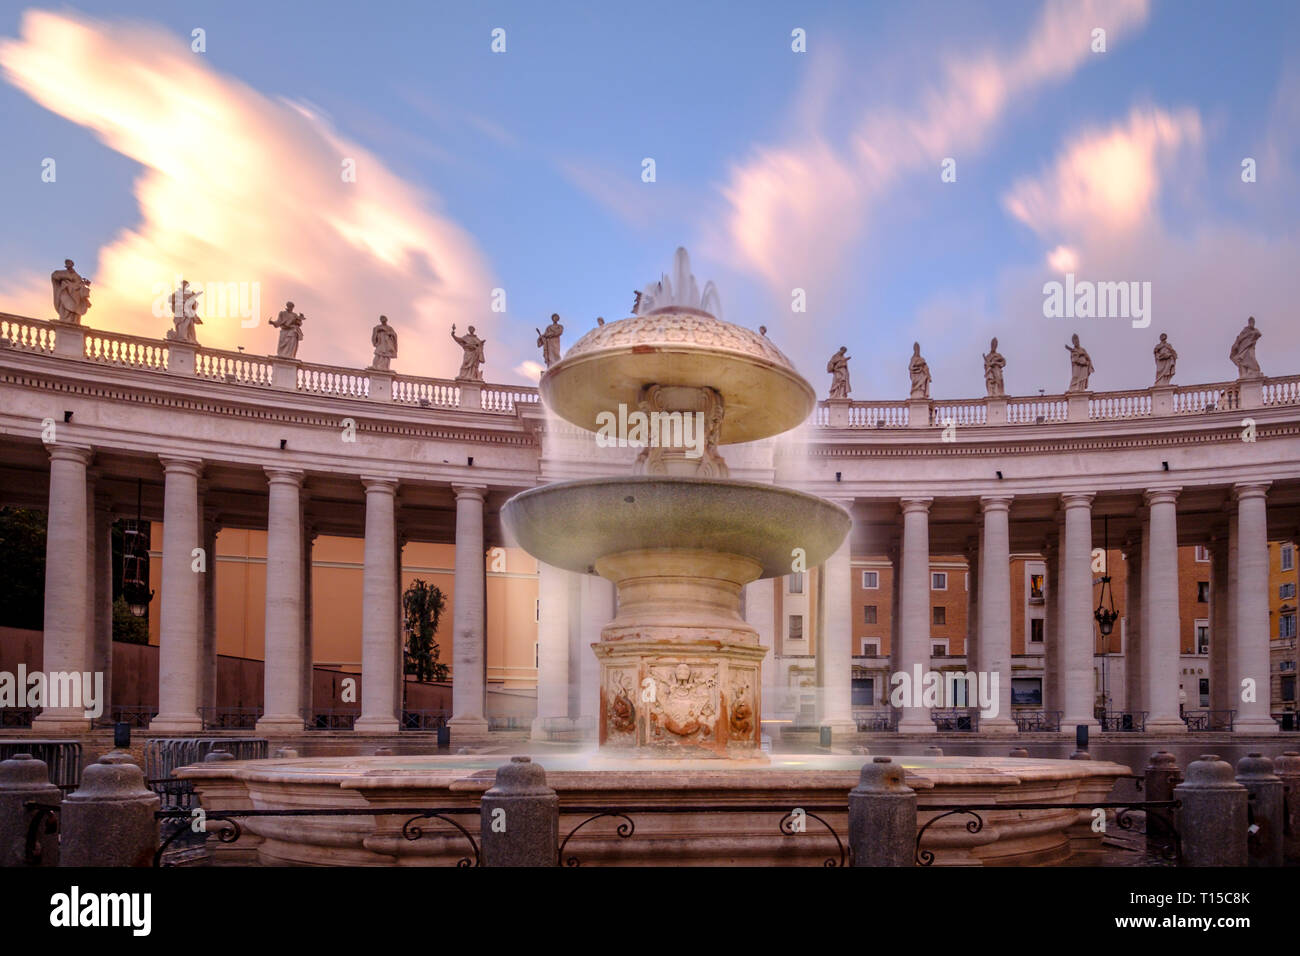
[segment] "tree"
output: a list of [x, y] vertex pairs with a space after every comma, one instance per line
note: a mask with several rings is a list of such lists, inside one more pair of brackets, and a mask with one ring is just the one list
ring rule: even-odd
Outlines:
[[0, 580], [4, 583], [5, 599], [0, 604], [0, 625], [32, 630], [43, 630], [45, 560], [46, 556], [46, 514], [40, 510], [0, 508]]
[[135, 617], [131, 612], [124, 598], [119, 595], [113, 602], [112, 636], [114, 641], [134, 644], [147, 645], [149, 641], [149, 633], [147, 619]]
[[447, 681], [449, 667], [439, 661], [439, 647], [434, 638], [446, 603], [444, 595], [438, 587], [416, 578], [403, 594], [404, 626], [407, 635], [405, 673], [415, 675], [418, 681]]

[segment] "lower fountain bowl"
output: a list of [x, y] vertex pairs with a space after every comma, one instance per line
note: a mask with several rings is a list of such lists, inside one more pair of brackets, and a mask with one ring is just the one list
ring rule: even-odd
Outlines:
[[586, 573], [595, 572], [597, 559], [637, 550], [684, 550], [736, 555], [751, 559], [761, 567], [758, 577], [769, 578], [792, 573], [796, 547], [802, 551], [803, 568], [823, 562], [841, 545], [852, 523], [847, 511], [832, 502], [802, 492], [754, 482], [680, 477], [641, 476], [591, 479], [549, 484], [520, 493], [504, 504], [501, 518], [519, 546], [538, 559], [559, 568]]

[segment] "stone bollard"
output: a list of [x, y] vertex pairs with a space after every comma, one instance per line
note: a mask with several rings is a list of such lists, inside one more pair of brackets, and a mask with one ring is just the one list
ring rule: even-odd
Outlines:
[[1029, 758], [1029, 753], [1027, 749], [1022, 747], [1013, 748], [1008, 755], [1013, 758]]
[[[1182, 774], [1174, 754], [1163, 750], [1153, 753], [1144, 771], [1143, 784], [1144, 801], [1169, 801], [1174, 799], [1174, 789], [1182, 780]], [[1147, 831], [1148, 837], [1167, 840], [1174, 832], [1172, 812], [1164, 810], [1152, 810], [1147, 813]]]
[[848, 801], [849, 840], [853, 867], [909, 867], [915, 864], [917, 825], [917, 797], [915, 791], [906, 786], [903, 765], [893, 763], [889, 757], [877, 757], [862, 767], [859, 785], [849, 792]]
[[[236, 758], [230, 752], [223, 750], [211, 750], [204, 758], [204, 762], [219, 762], [232, 761]], [[283, 751], [277, 751], [277, 756], [283, 755]]]
[[1288, 751], [1279, 756], [1274, 762], [1274, 772], [1282, 779], [1284, 787], [1284, 832], [1283, 843], [1284, 859], [1290, 861], [1300, 861], [1300, 752]]
[[[49, 782], [47, 765], [30, 754], [21, 753], [0, 762], [0, 867], [57, 866], [59, 856], [59, 844], [57, 835], [47, 832], [46, 823], [42, 823], [37, 837], [39, 854], [33, 862], [27, 862], [26, 845], [28, 832], [37, 815], [44, 812], [24, 807], [29, 801], [58, 806], [61, 799], [61, 791]], [[48, 822], [57, 821], [57, 817], [46, 817]]]
[[1248, 791], [1235, 780], [1232, 766], [1215, 755], [1207, 754], [1189, 764], [1183, 782], [1174, 787], [1174, 798], [1182, 802], [1177, 817], [1181, 838], [1182, 866], [1247, 866]]
[[145, 787], [144, 774], [127, 753], [111, 752], [86, 768], [80, 788], [64, 799], [61, 808], [62, 843], [60, 866], [150, 867], [159, 844], [159, 827], [155, 814], [160, 806], [160, 798]]
[[1251, 753], [1237, 763], [1236, 781], [1246, 788], [1253, 798], [1250, 802], [1251, 833], [1248, 842], [1249, 865], [1259, 867], [1280, 867], [1283, 863], [1283, 839], [1284, 783], [1273, 771], [1273, 762], [1259, 753]]
[[494, 786], [482, 794], [480, 816], [482, 865], [492, 867], [552, 867], [557, 865], [559, 852], [559, 802], [557, 793], [547, 785], [544, 768], [524, 756], [516, 756], [497, 769]]

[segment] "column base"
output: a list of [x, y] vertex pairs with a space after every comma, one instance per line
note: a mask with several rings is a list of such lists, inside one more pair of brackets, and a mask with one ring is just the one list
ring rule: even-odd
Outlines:
[[203, 727], [201, 718], [196, 714], [159, 714], [149, 724], [148, 731], [152, 733], [186, 733], [201, 732]]
[[986, 718], [981, 717], [979, 724], [979, 730], [980, 734], [999, 735], [1014, 735], [1019, 733], [1018, 725], [1014, 720], [1006, 717]]
[[489, 731], [489, 722], [481, 716], [454, 716], [448, 720], [447, 725], [451, 730], [457, 733], [471, 735], [487, 735]]
[[290, 714], [283, 715], [266, 715], [256, 720], [255, 729], [259, 733], [286, 734], [294, 734], [301, 733], [306, 729], [303, 719], [300, 715]]
[[1144, 724], [1144, 734], [1182, 734], [1187, 733], [1187, 725], [1181, 718], [1173, 717], [1148, 717]]
[[395, 734], [399, 732], [399, 722], [396, 718], [380, 717], [371, 717], [361, 716], [355, 721], [352, 729], [354, 733], [389, 734]]
[[931, 734], [937, 732], [937, 728], [928, 715], [915, 716], [907, 715], [901, 715], [896, 729], [899, 734]]
[[31, 729], [56, 734], [72, 733], [77, 734], [88, 732], [91, 728], [91, 720], [80, 716], [55, 714], [48, 716], [39, 713], [33, 720]]
[[1244, 718], [1235, 718], [1233, 726], [1233, 733], [1240, 734], [1271, 734], [1279, 732], [1279, 727], [1276, 721], [1271, 718], [1263, 717], [1246, 717]]

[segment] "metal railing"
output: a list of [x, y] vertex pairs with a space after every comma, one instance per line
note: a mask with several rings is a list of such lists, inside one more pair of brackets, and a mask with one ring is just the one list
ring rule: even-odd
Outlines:
[[1019, 732], [1059, 732], [1063, 711], [1031, 710], [1015, 710], [1012, 715]]
[[895, 710], [889, 710], [855, 714], [854, 719], [859, 732], [896, 732], [900, 714]]
[[1097, 716], [1103, 732], [1144, 732], [1147, 711], [1127, 712], [1107, 711]]
[[114, 705], [111, 709], [112, 718], [114, 723], [125, 723], [134, 728], [146, 729], [159, 712], [156, 705], [137, 704], [135, 705]]
[[933, 709], [930, 713], [930, 717], [939, 732], [963, 732], [977, 733], [979, 729], [980, 712], [974, 708], [968, 709], [961, 708], [957, 709]]
[[450, 716], [450, 711], [442, 710], [421, 709], [423, 710], [406, 710], [401, 713], [400, 730], [417, 731], [424, 731], [435, 730], [445, 727]]
[[23, 739], [19, 740], [0, 740], [0, 760], [6, 760], [20, 753], [28, 754], [46, 764], [50, 782], [66, 792], [76, 789], [81, 782], [82, 746], [77, 741]]
[[1232, 732], [1235, 719], [1235, 710], [1186, 710], [1182, 715], [1188, 731], [1201, 732]]
[[311, 717], [305, 724], [305, 730], [352, 730], [356, 721], [360, 716], [360, 710], [325, 709], [313, 711]]
[[263, 711], [261, 707], [210, 707], [204, 706], [199, 708], [199, 713], [205, 730], [212, 729], [254, 729], [257, 721], [261, 716]]

